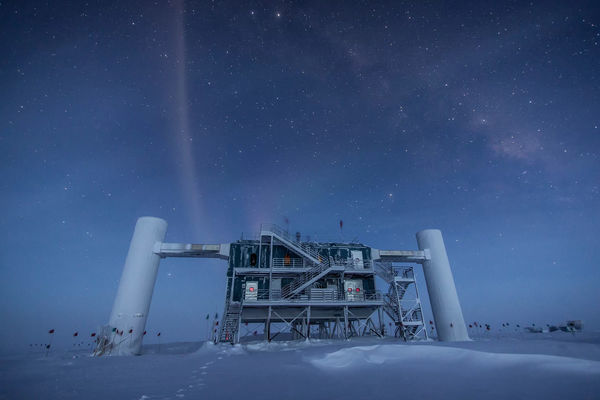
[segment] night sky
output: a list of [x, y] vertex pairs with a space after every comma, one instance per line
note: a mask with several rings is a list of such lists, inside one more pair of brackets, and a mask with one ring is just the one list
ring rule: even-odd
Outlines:
[[[319, 240], [357, 240], [379, 249], [416, 249], [415, 231], [427, 228], [442, 229], [466, 321], [555, 324], [570, 319], [582, 319], [586, 329], [600, 329], [600, 7], [597, 2], [349, 2], [226, 2], [159, 1], [52, 2], [2, 1], [0, 5], [0, 297], [0, 349], [12, 351], [46, 341], [47, 329], [56, 328], [56, 338], [68, 345], [73, 331], [88, 334], [107, 322], [136, 219], [147, 214], [168, 220], [168, 242], [227, 243], [257, 232], [261, 222], [289, 223], [290, 229]], [[225, 261], [166, 259], [161, 264], [147, 327], [152, 335], [161, 330], [165, 341], [203, 339], [206, 313], [222, 312], [225, 288]], [[431, 319], [424, 279], [419, 275], [427, 319]]]

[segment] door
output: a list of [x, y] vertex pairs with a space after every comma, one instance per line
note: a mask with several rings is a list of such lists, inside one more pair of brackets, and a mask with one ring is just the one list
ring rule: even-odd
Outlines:
[[362, 280], [358, 279], [348, 279], [344, 281], [344, 288], [346, 296], [346, 300], [351, 301], [360, 301], [364, 299], [363, 289], [363, 285]]
[[362, 251], [358, 251], [352, 250], [351, 253], [354, 268], [357, 269], [364, 269], [363, 255]]
[[247, 281], [246, 284], [245, 292], [245, 296], [244, 297], [245, 301], [256, 301], [258, 297], [258, 282], [256, 281]]

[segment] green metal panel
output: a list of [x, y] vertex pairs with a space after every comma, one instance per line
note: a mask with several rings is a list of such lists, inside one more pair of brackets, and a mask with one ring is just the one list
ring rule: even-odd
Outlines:
[[363, 279], [363, 290], [368, 291], [372, 291], [376, 289], [375, 286], [375, 281], [374, 277], [368, 277]]
[[243, 292], [242, 287], [243, 283], [241, 279], [237, 278], [234, 281], [234, 286], [233, 301], [241, 301]]
[[[269, 268], [268, 264], [270, 259], [270, 250], [268, 244], [262, 244], [262, 253], [259, 261], [259, 241], [239, 241], [230, 245], [230, 252], [228, 276], [230, 271], [232, 272], [234, 268]], [[256, 257], [257, 265], [250, 265], [253, 253]]]
[[283, 246], [279, 245], [274, 245], [273, 248], [273, 258], [284, 258], [286, 255], [293, 258], [300, 258], [300, 256], [296, 254], [292, 251]]

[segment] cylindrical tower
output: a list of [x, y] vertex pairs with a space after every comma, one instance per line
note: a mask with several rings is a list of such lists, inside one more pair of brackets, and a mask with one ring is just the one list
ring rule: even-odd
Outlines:
[[439, 340], [444, 341], [465, 341], [469, 339], [458, 297], [453, 277], [442, 236], [441, 231], [434, 229], [421, 230], [416, 235], [419, 249], [428, 251], [430, 258], [423, 263], [424, 274]]
[[160, 257], [153, 252], [156, 242], [164, 242], [167, 226], [167, 222], [159, 218], [149, 217], [141, 217], [137, 221], [125, 263], [109, 322], [111, 329], [115, 330], [111, 337], [113, 345], [112, 354], [141, 354], [142, 340], [157, 275]]

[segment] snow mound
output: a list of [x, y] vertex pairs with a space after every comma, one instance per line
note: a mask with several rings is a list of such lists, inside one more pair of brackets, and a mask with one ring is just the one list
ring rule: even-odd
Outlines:
[[243, 346], [239, 344], [233, 345], [226, 343], [222, 343], [216, 344], [211, 341], [207, 341], [202, 344], [198, 350], [193, 353], [194, 355], [201, 356], [213, 354], [232, 355], [238, 355], [245, 354], [245, 350]]
[[360, 346], [345, 348], [328, 353], [324, 356], [311, 358], [309, 362], [318, 368], [325, 370], [352, 368], [361, 369], [384, 364], [412, 365], [433, 364], [439, 367], [453, 368], [457, 364], [469, 364], [478, 369], [534, 368], [539, 369], [553, 370], [557, 372], [596, 375], [600, 376], [600, 362], [591, 360], [549, 355], [531, 354], [492, 353], [451, 347], [433, 346], [417, 346], [395, 345], [384, 345]]
[[299, 341], [274, 341], [270, 342], [266, 341], [262, 341], [248, 344], [244, 346], [248, 351], [255, 352], [271, 352], [292, 351], [296, 351], [317, 346], [321, 346], [331, 344], [332, 340], [309, 339]]

